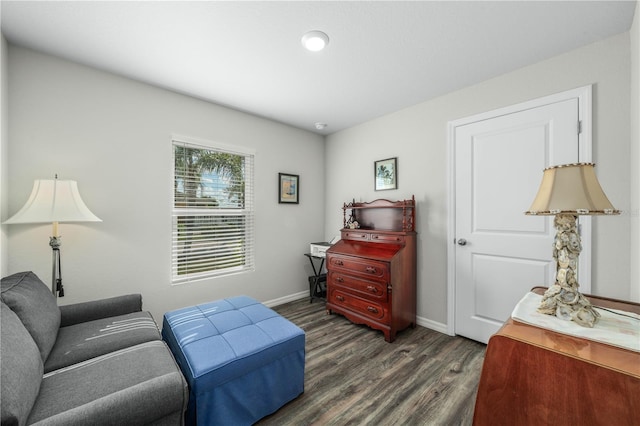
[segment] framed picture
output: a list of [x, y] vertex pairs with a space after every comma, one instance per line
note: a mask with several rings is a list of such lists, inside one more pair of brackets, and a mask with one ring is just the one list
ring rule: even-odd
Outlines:
[[299, 175], [288, 174], [284, 173], [279, 173], [279, 203], [290, 204], [299, 204]]
[[374, 177], [375, 191], [397, 189], [397, 157], [392, 158], [376, 161], [374, 163]]

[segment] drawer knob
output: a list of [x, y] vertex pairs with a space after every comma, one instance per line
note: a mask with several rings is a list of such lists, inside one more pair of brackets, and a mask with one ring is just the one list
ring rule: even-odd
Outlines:
[[337, 278], [336, 276], [336, 281], [342, 283], [344, 282], [344, 279], [342, 277], [338, 276]]
[[375, 267], [368, 266], [367, 268], [366, 266], [366, 272], [370, 273], [375, 274], [377, 271]]
[[339, 301], [344, 302], [344, 300], [345, 300], [343, 296], [338, 295], [337, 297], [336, 295], [336, 299]]
[[342, 260], [335, 260], [335, 262], [334, 263], [339, 266], [343, 266], [344, 264]]
[[375, 286], [369, 285], [367, 286], [367, 290], [368, 290], [372, 293], [377, 293], [378, 291], [378, 290]]
[[378, 309], [372, 306], [368, 306], [367, 309], [369, 312], [373, 313], [377, 313], [379, 312]]

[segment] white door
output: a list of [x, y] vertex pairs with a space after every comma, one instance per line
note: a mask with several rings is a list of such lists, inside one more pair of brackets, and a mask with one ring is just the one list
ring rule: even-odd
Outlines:
[[524, 214], [535, 197], [545, 166], [579, 162], [579, 101], [574, 98], [455, 127], [455, 243], [455, 284], [455, 333], [485, 343], [509, 317], [514, 307], [527, 291], [536, 285], [549, 286], [555, 281], [555, 267], [552, 258], [552, 244], [555, 233], [551, 217], [532, 217]]

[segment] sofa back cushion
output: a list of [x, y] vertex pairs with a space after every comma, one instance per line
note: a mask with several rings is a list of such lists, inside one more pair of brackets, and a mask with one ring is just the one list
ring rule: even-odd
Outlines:
[[31, 336], [15, 313], [3, 303], [0, 303], [1, 318], [0, 343], [0, 377], [2, 388], [0, 393], [1, 405], [1, 425], [25, 425], [39, 391], [43, 376], [43, 364], [39, 350]]
[[60, 312], [55, 297], [45, 284], [32, 272], [21, 272], [1, 279], [0, 296], [3, 302], [16, 314], [32, 337], [38, 348], [43, 362], [46, 360], [55, 342], [60, 324]]

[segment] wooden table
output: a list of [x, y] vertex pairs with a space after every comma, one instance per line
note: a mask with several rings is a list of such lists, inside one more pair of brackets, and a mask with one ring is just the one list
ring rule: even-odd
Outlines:
[[[598, 342], [570, 336], [516, 321], [510, 318], [496, 334], [490, 338], [487, 348], [477, 395], [474, 416], [474, 425], [640, 425], [640, 353]], [[587, 296], [594, 305], [640, 314], [640, 304], [592, 296]], [[547, 288], [536, 287], [533, 291], [541, 295]]]

